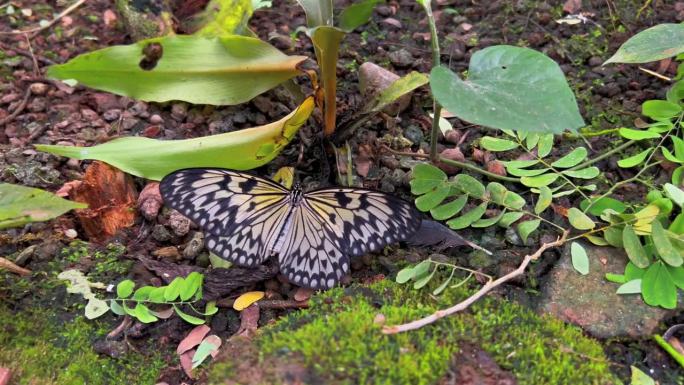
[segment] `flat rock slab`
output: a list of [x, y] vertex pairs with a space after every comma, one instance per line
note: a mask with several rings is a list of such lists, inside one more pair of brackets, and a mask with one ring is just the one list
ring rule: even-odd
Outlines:
[[542, 298], [538, 306], [539, 313], [544, 314], [548, 313], [567, 322], [578, 325], [591, 335], [598, 338], [628, 337], [637, 338], [653, 335], [663, 319], [672, 313], [664, 309], [649, 306], [644, 303], [640, 295], [619, 295], [615, 293], [619, 285], [605, 280], [605, 273], [621, 274], [629, 260], [623, 250], [610, 247], [600, 247], [583, 243], [590, 262], [589, 275], [583, 276], [572, 267], [569, 243], [564, 249], [561, 258], [549, 274], [548, 280], [542, 288]]

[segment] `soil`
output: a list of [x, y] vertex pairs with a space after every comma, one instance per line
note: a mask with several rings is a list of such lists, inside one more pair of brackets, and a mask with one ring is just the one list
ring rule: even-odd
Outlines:
[[[181, 139], [238, 130], [277, 120], [297, 106], [284, 90], [275, 89], [239, 106], [194, 106], [183, 102], [147, 103], [78, 86], [74, 87], [45, 78], [46, 67], [96, 49], [132, 41], [114, 12], [113, 1], [92, 0], [29, 40], [23, 35], [0, 34], [0, 166], [0, 181], [55, 191], [68, 181], [82, 180], [92, 162], [71, 160], [35, 151], [33, 144], [95, 145], [120, 136], [140, 135], [163, 139]], [[580, 10], [592, 21], [573, 25], [554, 22], [565, 15], [560, 1], [462, 1], [438, 0], [434, 10], [442, 46], [442, 61], [458, 72], [466, 71], [471, 55], [484, 47], [501, 44], [526, 46], [543, 52], [558, 62], [574, 90], [589, 132], [633, 125], [644, 100], [664, 97], [667, 83], [630, 65], [600, 66], [627, 38], [651, 25], [684, 20], [684, 3], [671, 1], [584, 1]], [[428, 73], [432, 65], [428, 27], [421, 7], [413, 0], [393, 0], [377, 5], [370, 23], [345, 36], [338, 65], [338, 125], [342, 132], [365, 102], [358, 92], [357, 68], [365, 62], [374, 62], [400, 75], [413, 71]], [[415, 92], [409, 108], [398, 116], [378, 116], [359, 129], [348, 141], [353, 155], [361, 155], [371, 163], [365, 176], [354, 175], [355, 183], [409, 198], [407, 166], [410, 159], [384, 151], [376, 142], [386, 134], [402, 135], [413, 144], [403, 151], [428, 152], [430, 122], [427, 113], [433, 107], [426, 86]], [[192, 224], [183, 234], [172, 223], [172, 214], [164, 210], [148, 219], [137, 216], [134, 226], [93, 247], [117, 241], [127, 248], [122, 258], [133, 263], [130, 274], [140, 282], [153, 283], [158, 279], [137, 256], [166, 256], [158, 251], [173, 246], [182, 252], [198, 230]], [[321, 118], [316, 115], [275, 161], [257, 171], [270, 176], [281, 166], [295, 166], [306, 189], [337, 183], [338, 164], [346, 168], [346, 160], [336, 160], [330, 143], [320, 140]], [[259, 9], [250, 20], [251, 29], [287, 54], [314, 55], [310, 40], [296, 28], [306, 24], [303, 10], [290, 1], [274, 0], [272, 8]], [[75, 228], [78, 240], [91, 241], [73, 213], [54, 220], [0, 233], [0, 255], [12, 255], [35, 245], [49, 253], [60, 250], [72, 241], [65, 230]], [[630, 364], [653, 370], [662, 384], [681, 374], [661, 371], [678, 366], [645, 336], [636, 340], [606, 342], [606, 350], [615, 362], [615, 372], [627, 380]], [[6, 16], [7, 4], [0, 4], [0, 33], [33, 26], [59, 12], [64, 7], [31, 0], [15, 0], [10, 3], [16, 13]], [[450, 119], [461, 142], [440, 139], [439, 150], [459, 148], [465, 159], [483, 167], [473, 143], [487, 131], [456, 119]], [[502, 230], [464, 231], [460, 234], [485, 247], [506, 248], [506, 257], [522, 256], [553, 231], [543, 227], [530, 248], [504, 242]], [[140, 335], [162, 340], [170, 350], [189, 328], [181, 322], [168, 322], [140, 331]], [[354, 261], [351, 280], [369, 280], [390, 272], [386, 263], [371, 256]], [[243, 290], [269, 290], [279, 299], [293, 299], [297, 289], [279, 277], [251, 284]], [[552, 255], [515, 284], [533, 290], [543, 281], [554, 259]], [[598, 163], [610, 184], [630, 175], [616, 166], [617, 155]], [[0, 301], [19, 312], [26, 298], [6, 287], [0, 290]], [[192, 383], [171, 359], [162, 379], [170, 384]], [[217, 322], [222, 336], [229, 336], [239, 328], [238, 313], [230, 314]], [[198, 254], [172, 259], [175, 264], [208, 267], [207, 254]], [[603, 135], [586, 139], [593, 156], [614, 145]], [[502, 258], [484, 269], [494, 275], [508, 271], [520, 261]], [[638, 200], [645, 194], [643, 187], [633, 185], [619, 191], [625, 201]], [[660, 62], [642, 66], [667, 76], [674, 76], [676, 64]], [[473, 366], [494, 365], [492, 376], [499, 376], [494, 362], [482, 362], [476, 345], [467, 354]], [[49, 269], [43, 259], [32, 257], [24, 267], [37, 271]], [[559, 140], [554, 150], [558, 154], [582, 141]], [[431, 250], [411, 250], [406, 258], [420, 260]], [[524, 304], [535, 300], [516, 288], [514, 296]], [[279, 310], [261, 316], [263, 324], [283, 313]], [[560, 202], [567, 208], [577, 204], [573, 197]], [[147, 183], [136, 177], [135, 186], [140, 192]], [[455, 258], [469, 249], [458, 249], [448, 255]], [[459, 265], [471, 266], [467, 258], [459, 258]], [[343, 139], [332, 143], [342, 149]], [[39, 305], [49, 307], [50, 300]]]

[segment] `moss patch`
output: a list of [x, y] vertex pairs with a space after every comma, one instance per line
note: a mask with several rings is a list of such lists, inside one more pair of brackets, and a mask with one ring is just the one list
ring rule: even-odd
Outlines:
[[[374, 323], [375, 316], [383, 313], [388, 324], [402, 323], [426, 315], [466, 297], [469, 290], [460, 288], [452, 290], [438, 298], [431, 297], [428, 290], [415, 291], [388, 281], [382, 281], [368, 288], [356, 287], [331, 290], [316, 297], [310, 310], [294, 313], [266, 329], [256, 340], [261, 356], [261, 366], [272, 365], [273, 360], [302, 362], [312, 377], [324, 379], [323, 383], [350, 384], [354, 383], [375, 384], [430, 384], [438, 382], [446, 374], [451, 359], [459, 350], [459, 343], [470, 343], [478, 345], [495, 359], [499, 366], [515, 374], [519, 384], [607, 384], [619, 382], [609, 370], [609, 365], [599, 344], [583, 335], [580, 330], [548, 317], [541, 317], [517, 305], [493, 298], [485, 298], [465, 313], [443, 319], [433, 325], [411, 332], [388, 336], [380, 333], [380, 326]], [[214, 367], [211, 378], [224, 380], [236, 372], [233, 365]]]

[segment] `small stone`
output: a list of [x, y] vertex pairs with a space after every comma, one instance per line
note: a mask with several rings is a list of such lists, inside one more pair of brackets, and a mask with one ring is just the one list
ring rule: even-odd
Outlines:
[[191, 221], [186, 217], [181, 214], [177, 211], [173, 210], [170, 215], [167, 224], [171, 229], [174, 234], [178, 236], [185, 236], [189, 232], [190, 228]]
[[159, 189], [159, 182], [150, 182], [144, 187], [139, 196], [137, 202], [138, 209], [147, 220], [154, 220], [157, 216], [163, 204], [163, 201]]
[[[462, 162], [466, 159], [463, 154], [459, 148], [455, 147], [456, 148], [448, 148], [444, 150], [440, 153], [440, 156], [445, 158], [451, 160]], [[455, 174], [460, 171], [460, 167], [450, 165], [443, 162], [439, 162], [438, 167], [448, 174]]]
[[68, 229], [64, 231], [64, 235], [68, 238], [73, 239], [77, 238], [78, 234], [75, 229]]
[[446, 132], [445, 139], [446, 141], [457, 145], [460, 141], [462, 137], [462, 132], [458, 130], [450, 130]]
[[396, 157], [390, 155], [380, 156], [380, 163], [385, 167], [392, 170], [397, 168], [400, 166], [399, 161]]
[[[371, 62], [366, 62], [361, 65], [358, 70], [359, 82], [359, 89], [363, 97], [369, 100], [379, 92], [385, 89], [395, 81], [401, 77]], [[391, 116], [395, 116], [406, 109], [410, 105], [412, 92], [402, 96], [395, 102], [384, 108], [384, 112]]]
[[202, 232], [195, 232], [190, 240], [185, 247], [183, 253], [184, 258], [191, 260], [196, 258], [200, 252], [204, 247], [204, 237]]
[[255, 107], [261, 112], [265, 114], [267, 114], [272, 111], [273, 107], [273, 104], [269, 98], [262, 96], [256, 96], [252, 101]]
[[588, 61], [588, 65], [591, 67], [595, 67], [600, 66], [603, 64], [603, 59], [600, 57], [596, 56], [592, 56]]
[[96, 106], [98, 111], [102, 112], [113, 109], [120, 109], [121, 107], [118, 99], [115, 95], [107, 93], [93, 93], [90, 97]]
[[211, 330], [215, 333], [219, 333], [223, 332], [227, 329], [228, 325], [228, 317], [225, 312], [219, 312], [213, 316], [211, 322]]
[[155, 124], [161, 124], [165, 121], [163, 119], [160, 115], [156, 114], [152, 114], [149, 119], [150, 123]]
[[404, 130], [404, 136], [414, 144], [417, 144], [421, 142], [424, 138], [424, 134], [422, 130], [418, 127], [414, 125], [410, 126]]
[[104, 339], [105, 340], [100, 340], [94, 342], [92, 347], [94, 351], [101, 354], [117, 359], [118, 358], [122, 358], [126, 356], [129, 350], [128, 343], [124, 340], [120, 340], [120, 341]]
[[483, 269], [492, 266], [495, 262], [492, 256], [481, 250], [475, 250], [468, 256], [468, 261], [471, 267], [475, 269]]
[[166, 242], [172, 239], [173, 236], [168, 229], [164, 226], [160, 224], [158, 224], [154, 226], [154, 227], [151, 235], [154, 240], [161, 243]]
[[134, 128], [135, 126], [141, 122], [140, 119], [129, 117], [128, 118], [124, 118], [121, 123], [121, 125], [122, 129], [126, 130], [130, 130]]
[[98, 113], [97, 113], [91, 109], [86, 108], [80, 110], [81, 115], [84, 120], [92, 122], [93, 121], [99, 119], [99, 117]]
[[111, 122], [117, 120], [121, 115], [121, 110], [119, 109], [112, 109], [105, 111], [102, 115], [103, 119], [108, 122]]
[[26, 266], [33, 256], [35, 252], [38, 247], [37, 245], [31, 245], [20, 252], [17, 256], [14, 261], [15, 264], [19, 266]]
[[10, 94], [3, 95], [1, 99], [0, 97], [0, 104], [6, 104], [11, 103], [19, 99], [20, 97], [20, 95], [15, 93], [8, 93]]
[[187, 105], [184, 103], [174, 103], [172, 106], [171, 117], [177, 121], [183, 121], [185, 118], [187, 114]]
[[[525, 244], [514, 227], [510, 227], [506, 229], [505, 233], [505, 237], [506, 241], [513, 245], [518, 246], [525, 246]], [[529, 238], [528, 241], [530, 240]]]
[[35, 97], [31, 102], [28, 107], [28, 109], [32, 112], [40, 112], [44, 111], [47, 107], [47, 99], [43, 97]]
[[148, 125], [143, 131], [143, 136], [147, 137], [148, 138], [154, 138], [158, 137], [161, 133], [161, 129], [162, 130], [160, 125]]
[[147, 110], [148, 106], [147, 103], [140, 101], [136, 101], [133, 106], [132, 105], [129, 109], [130, 113], [134, 116], [144, 118], [148, 115]]
[[415, 60], [409, 51], [403, 48], [397, 51], [391, 52], [388, 54], [390, 61], [393, 65], [397, 67], [404, 68], [411, 66], [415, 61]]
[[208, 268], [210, 266], [211, 262], [210, 257], [208, 253], [201, 253], [201, 254], [197, 256], [194, 262], [196, 266], [204, 268]]
[[30, 86], [30, 90], [32, 94], [37, 95], [44, 95], [47, 91], [48, 87], [46, 84], [42, 83], [32, 83]]

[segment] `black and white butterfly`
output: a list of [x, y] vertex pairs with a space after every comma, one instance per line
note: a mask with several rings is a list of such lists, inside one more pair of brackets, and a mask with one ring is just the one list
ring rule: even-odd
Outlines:
[[264, 262], [272, 255], [277, 254], [280, 270], [292, 282], [298, 285], [315, 289], [332, 288], [350, 269], [350, 258], [380, 249], [389, 244], [405, 240], [415, 233], [421, 223], [420, 215], [411, 203], [381, 192], [363, 189], [335, 187], [305, 192], [297, 185], [290, 190], [273, 181], [247, 173], [217, 168], [182, 169], [166, 176], [160, 183], [160, 190], [165, 203], [191, 219], [205, 231], [205, 243], [208, 249], [218, 256], [242, 266], [255, 266]]

